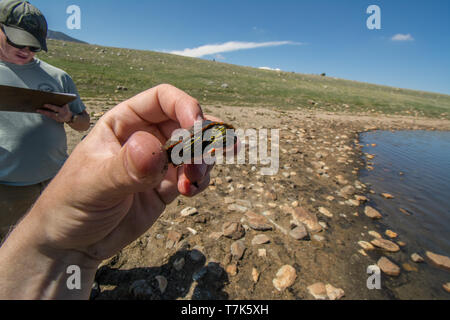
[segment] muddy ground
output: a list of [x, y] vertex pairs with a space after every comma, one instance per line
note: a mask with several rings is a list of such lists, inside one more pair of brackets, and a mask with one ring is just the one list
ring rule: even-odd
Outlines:
[[[358, 172], [371, 164], [362, 154], [358, 139], [359, 133], [371, 130], [403, 130], [407, 129], [450, 130], [450, 121], [417, 118], [336, 114], [301, 110], [285, 111], [270, 109], [206, 106], [204, 111], [244, 129], [253, 128], [280, 129], [280, 170], [276, 176], [262, 176], [259, 169], [268, 165], [221, 165], [214, 169], [210, 188], [200, 196], [190, 199], [181, 197], [170, 206], [155, 225], [145, 234], [114, 257], [103, 263], [96, 276], [96, 285], [91, 299], [228, 299], [232, 300], [314, 299], [307, 289], [310, 285], [320, 282], [342, 289], [346, 294], [340, 299], [449, 299], [450, 295], [441, 286], [450, 279], [444, 270], [441, 282], [427, 278], [427, 274], [443, 272], [426, 263], [414, 263], [409, 256], [417, 250], [408, 246], [408, 240], [399, 235], [394, 241], [401, 244], [399, 253], [390, 253], [380, 249], [365, 251], [357, 244], [361, 240], [369, 242], [374, 239], [368, 231], [376, 231], [388, 240], [385, 231], [391, 228], [383, 223], [383, 219], [375, 222], [364, 214], [365, 205], [370, 205], [370, 187], [358, 182]], [[367, 285], [367, 266], [376, 264], [380, 256], [386, 256], [402, 268], [398, 277], [381, 274], [381, 290], [368, 290]], [[310, 232], [301, 240], [295, 240], [289, 232], [299, 224], [295, 217], [295, 209], [300, 207], [316, 218], [322, 231]], [[279, 269], [288, 264], [295, 272], [295, 279], [289, 287], [281, 291], [275, 288], [273, 281]], [[115, 105], [115, 100], [85, 100], [94, 123], [107, 111]], [[68, 129], [69, 151], [73, 149], [83, 136]], [[249, 211], [259, 215], [262, 226], [256, 228], [272, 230], [257, 231], [247, 217]], [[222, 234], [228, 222], [234, 222], [235, 229], [228, 238]], [[184, 218], [180, 212], [187, 207], [194, 207], [198, 213]], [[255, 236], [266, 235], [267, 244], [252, 244]], [[330, 214], [325, 215], [319, 211], [320, 206], [327, 209]], [[242, 258], [242, 252], [231, 252], [231, 247], [244, 250]]]

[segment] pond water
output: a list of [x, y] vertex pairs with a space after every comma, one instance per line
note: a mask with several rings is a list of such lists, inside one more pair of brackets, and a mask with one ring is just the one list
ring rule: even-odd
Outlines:
[[[362, 133], [360, 142], [364, 145], [363, 152], [375, 155], [373, 159], [368, 161], [373, 163], [373, 171], [363, 170], [360, 178], [363, 183], [367, 183], [376, 194], [369, 196], [377, 208], [385, 215], [384, 222], [394, 231], [408, 239], [408, 246], [414, 245], [416, 252], [432, 251], [439, 254], [450, 256], [450, 132], [404, 131], [393, 132], [385, 131]], [[381, 197], [379, 193], [389, 193], [395, 197], [389, 201]], [[377, 145], [372, 147], [372, 143]]]

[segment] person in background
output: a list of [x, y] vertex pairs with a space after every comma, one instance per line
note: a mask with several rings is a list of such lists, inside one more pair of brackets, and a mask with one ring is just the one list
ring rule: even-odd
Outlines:
[[50, 181], [57, 173], [67, 159], [67, 140], [64, 124], [68, 124], [73, 129], [81, 132], [90, 129], [90, 118], [83, 103], [79, 97], [76, 87], [72, 79], [67, 73], [36, 58], [36, 53], [42, 50], [47, 51], [46, 37], [48, 29], [46, 19], [38, 9], [26, 1], [2, 0], [0, 4], [0, 85], [19, 87], [51, 92], [76, 94], [78, 98], [73, 102], [62, 107], [46, 105], [36, 114], [9, 112], [0, 112], [0, 240], [9, 230], [30, 208]]

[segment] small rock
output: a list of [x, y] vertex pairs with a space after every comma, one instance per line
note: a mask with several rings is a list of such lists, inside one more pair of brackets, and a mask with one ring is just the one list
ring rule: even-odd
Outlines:
[[333, 214], [329, 212], [329, 210], [323, 207], [319, 207], [318, 210], [319, 212], [327, 217], [332, 218], [333, 216]]
[[263, 231], [272, 230], [272, 226], [265, 216], [263, 216], [255, 213], [251, 211], [248, 211], [245, 215], [246, 217], [250, 227], [255, 230], [259, 231]]
[[450, 259], [449, 257], [437, 254], [427, 251], [426, 254], [427, 258], [430, 260], [431, 264], [437, 267], [450, 271]]
[[313, 239], [317, 241], [321, 242], [325, 240], [325, 237], [316, 234], [316, 235], [313, 236]]
[[182, 238], [182, 234], [176, 231], [172, 230], [171, 229], [168, 233], [166, 245], [166, 249], [170, 249], [174, 247], [181, 239]]
[[391, 195], [392, 194], [386, 193], [381, 193], [382, 196], [387, 199], [392, 199], [395, 197]]
[[243, 256], [246, 249], [244, 242], [241, 240], [237, 240], [239, 241], [235, 241], [231, 246], [231, 253], [233, 257], [237, 260], [240, 260]]
[[446, 292], [450, 293], [450, 282], [443, 284], [443, 288]]
[[409, 272], [418, 272], [418, 269], [414, 266], [410, 265], [412, 264], [407, 263], [403, 263], [402, 265], [403, 269], [404, 269]]
[[344, 290], [339, 288], [336, 288], [330, 284], [326, 284], [325, 288], [326, 288], [327, 295], [330, 301], [331, 300], [338, 300], [342, 298], [345, 294]]
[[375, 209], [369, 206], [366, 206], [364, 210], [365, 215], [372, 219], [381, 219], [382, 217], [382, 215]]
[[358, 242], [359, 246], [361, 246], [364, 250], [371, 251], [369, 250], [374, 250], [375, 248], [371, 243], [364, 241], [360, 241]]
[[275, 288], [279, 291], [282, 291], [289, 287], [293, 285], [295, 281], [297, 276], [296, 271], [292, 266], [288, 265], [285, 265], [279, 269], [277, 273], [275, 278], [273, 280], [273, 284]]
[[159, 275], [154, 278], [158, 281], [159, 288], [161, 293], [162, 293], [163, 295], [166, 290], [168, 283], [167, 279], [163, 276]]
[[370, 242], [375, 246], [378, 247], [390, 252], [397, 252], [401, 249], [400, 248], [398, 245], [391, 241], [383, 239], [375, 239]]
[[181, 212], [181, 216], [185, 217], [194, 215], [198, 213], [198, 210], [196, 208], [188, 207], [184, 209]]
[[235, 204], [231, 204], [228, 206], [228, 210], [232, 211], [245, 212], [249, 209], [248, 208], [234, 203]]
[[187, 226], [187, 230], [193, 234], [194, 235], [196, 235], [198, 233], [195, 229], [188, 227]]
[[369, 231], [368, 234], [375, 238], [377, 238], [381, 239], [382, 237], [378, 232], [374, 231]]
[[308, 229], [309, 231], [314, 232], [319, 232], [323, 229], [322, 228], [318, 222], [316, 215], [312, 213], [301, 207], [297, 207], [299, 208], [294, 208], [292, 212], [293, 219], [297, 222], [298, 226], [301, 223], [305, 225]]
[[257, 283], [259, 279], [260, 274], [256, 268], [253, 268], [252, 271], [252, 276], [253, 282]]
[[395, 238], [399, 235], [391, 230], [386, 230], [385, 234], [389, 237], [391, 238]]
[[340, 195], [345, 198], [348, 199], [354, 195], [356, 191], [356, 190], [353, 186], [349, 185], [340, 190]]
[[411, 260], [414, 262], [419, 263], [423, 262], [424, 260], [419, 254], [415, 253], [414, 252], [411, 256]]
[[225, 237], [230, 238], [234, 240], [238, 240], [244, 237], [245, 235], [245, 231], [241, 223], [235, 222], [225, 222], [223, 226], [223, 234]]
[[326, 300], [328, 296], [325, 284], [321, 282], [317, 282], [319, 283], [316, 283], [307, 287], [307, 289], [312, 296], [317, 300]]
[[227, 266], [226, 269], [227, 274], [229, 274], [231, 276], [235, 276], [237, 273], [237, 265], [235, 264], [231, 264]]
[[258, 257], [266, 258], [265, 257], [267, 256], [267, 252], [266, 249], [258, 249]]
[[385, 257], [381, 257], [378, 261], [377, 264], [380, 269], [385, 273], [390, 276], [398, 276], [400, 273], [400, 268], [395, 264]]
[[297, 240], [301, 240], [307, 237], [308, 235], [308, 233], [304, 225], [300, 223], [299, 225], [289, 232], [289, 235], [293, 238]]
[[261, 234], [262, 235], [257, 235], [253, 238], [252, 243], [252, 245], [258, 245], [265, 244], [270, 242], [270, 238], [268, 236]]

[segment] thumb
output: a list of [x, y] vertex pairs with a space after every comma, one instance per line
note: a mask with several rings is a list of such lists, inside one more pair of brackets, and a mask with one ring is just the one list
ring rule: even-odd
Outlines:
[[146, 132], [137, 132], [130, 137], [117, 156], [112, 160], [107, 169], [107, 175], [109, 175], [112, 183], [112, 190], [109, 190], [118, 196], [122, 196], [144, 191], [157, 186], [165, 176], [167, 171], [168, 165], [167, 155], [164, 151], [160, 142], [156, 137]]

